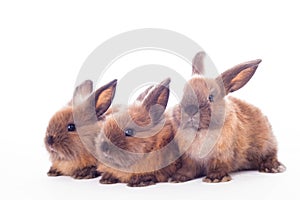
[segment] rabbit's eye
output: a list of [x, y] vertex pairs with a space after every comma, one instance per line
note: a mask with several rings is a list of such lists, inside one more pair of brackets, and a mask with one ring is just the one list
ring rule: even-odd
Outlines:
[[208, 98], [210, 102], [213, 102], [214, 100], [214, 95], [210, 94]]
[[72, 132], [76, 130], [76, 128], [75, 124], [71, 123], [69, 124], [68, 124], [67, 128], [69, 132]]
[[126, 128], [124, 132], [125, 136], [130, 137], [132, 137], [134, 134], [134, 130], [129, 128], [127, 130]]

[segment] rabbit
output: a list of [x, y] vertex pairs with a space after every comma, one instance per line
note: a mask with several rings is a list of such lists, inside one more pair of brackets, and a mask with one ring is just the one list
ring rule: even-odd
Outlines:
[[177, 145], [174, 141], [174, 132], [170, 121], [164, 112], [166, 108], [169, 96], [169, 87], [170, 79], [166, 79], [156, 86], [151, 86], [142, 93], [139, 96], [133, 104], [113, 114], [106, 118], [101, 128], [101, 132], [96, 140], [96, 151], [97, 158], [101, 161], [98, 166], [98, 170], [103, 172], [100, 182], [104, 184], [121, 183], [127, 183], [128, 186], [135, 187], [146, 186], [154, 184], [158, 182], [167, 182], [170, 178], [180, 166], [179, 157], [179, 152]]
[[182, 166], [172, 177], [172, 182], [181, 182], [204, 176], [203, 181], [210, 183], [225, 182], [231, 180], [230, 172], [242, 170], [259, 170], [260, 172], [275, 173], [284, 172], [286, 167], [277, 160], [277, 143], [270, 124], [266, 116], [264, 116], [260, 109], [246, 102], [226, 95], [243, 87], [253, 76], [261, 61], [260, 59], [250, 61], [239, 64], [223, 73], [214, 79], [203, 77], [204, 69], [203, 61], [205, 56], [205, 52], [200, 52], [193, 58], [193, 76], [185, 86], [183, 96], [179, 104], [174, 107], [172, 119], [173, 127], [180, 133], [177, 141], [182, 157]]
[[94, 139], [101, 123], [109, 111], [107, 111], [111, 103], [115, 93], [117, 80], [114, 80], [92, 93], [93, 89], [93, 81], [87, 80], [76, 87], [72, 100], [67, 105], [67, 106], [57, 112], [51, 119], [47, 128], [46, 135], [44, 141], [46, 148], [49, 153], [52, 164], [48, 172], [48, 176], [70, 176], [76, 179], [86, 179], [95, 178], [101, 175], [97, 170], [98, 161], [93, 154], [92, 149], [88, 148], [93, 146]]

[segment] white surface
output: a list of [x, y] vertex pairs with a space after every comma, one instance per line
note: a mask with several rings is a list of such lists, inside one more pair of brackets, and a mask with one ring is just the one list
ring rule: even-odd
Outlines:
[[[169, 198], [180, 199], [239, 199], [286, 198], [289, 194], [293, 199], [298, 197], [299, 173], [298, 169], [300, 148], [299, 141], [299, 65], [299, 21], [300, 15], [297, 1], [268, 2], [256, 1], [195, 1], [178, 4], [173, 1], [157, 1], [153, 0], [147, 3], [139, 1], [100, 3], [85, 1], [86, 3], [53, 1], [46, 3], [39, 1], [9, 1], [0, 3], [0, 80], [1, 102], [0, 106], [1, 132], [0, 148], [1, 160], [0, 168], [1, 176], [0, 199], [58, 199], [131, 199]], [[78, 71], [86, 58], [97, 46], [114, 35], [134, 29], [147, 27], [170, 29], [183, 34], [199, 43], [212, 59], [220, 72], [241, 62], [262, 57], [263, 61], [249, 84], [233, 95], [259, 106], [269, 118], [279, 143], [279, 159], [288, 167], [284, 174], [263, 174], [256, 172], [243, 172], [233, 174], [233, 181], [221, 184], [206, 184], [198, 180], [180, 184], [160, 184], [144, 188], [129, 188], [122, 184], [105, 186], [98, 184], [98, 179], [82, 181], [74, 180], [67, 177], [50, 178], [45, 175], [50, 166], [47, 153], [43, 144], [44, 135], [48, 121], [54, 112], [64, 105], [70, 99]]]

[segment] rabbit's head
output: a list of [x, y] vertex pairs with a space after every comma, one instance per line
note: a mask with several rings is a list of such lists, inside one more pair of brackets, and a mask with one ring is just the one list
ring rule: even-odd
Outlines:
[[88, 150], [85, 147], [82, 140], [85, 137], [80, 137], [79, 132], [81, 133], [80, 129], [91, 129], [89, 127], [95, 126], [95, 117], [97, 122], [103, 120], [104, 116], [112, 101], [115, 92], [117, 81], [115, 80], [105, 85], [94, 92], [93, 91], [93, 84], [91, 80], [85, 81], [76, 88], [72, 99], [66, 106], [55, 114], [51, 119], [47, 128], [46, 135], [44, 140], [46, 148], [50, 154], [51, 161], [58, 160], [70, 160], [79, 159], [82, 157], [90, 155]]
[[[166, 79], [158, 85], [150, 87], [141, 94], [133, 104], [122, 109], [106, 118], [101, 130], [102, 130], [96, 141], [96, 152], [101, 162], [111, 167], [126, 171], [133, 165], [141, 161], [145, 154], [150, 153], [162, 147], [172, 139], [171, 132], [172, 134], [171, 126], [166, 126], [165, 121], [164, 112], [166, 108], [169, 96], [169, 87], [170, 79]], [[147, 161], [143, 163], [147, 165]], [[149, 163], [152, 162], [148, 160]]]
[[204, 68], [203, 61], [205, 54], [201, 52], [194, 57], [193, 64], [193, 75], [192, 77], [185, 86], [183, 96], [180, 103], [175, 112], [176, 118], [182, 129], [192, 129], [196, 131], [204, 129], [217, 129], [221, 128], [224, 122], [225, 112], [225, 103], [226, 105], [225, 97], [226, 95], [239, 89], [245, 85], [252, 77], [261, 61], [260, 59], [242, 63], [224, 72], [214, 79], [210, 78], [205, 78], [203, 75]]

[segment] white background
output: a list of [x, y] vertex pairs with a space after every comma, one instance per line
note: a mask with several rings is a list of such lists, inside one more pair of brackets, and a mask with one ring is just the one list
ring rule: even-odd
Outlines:
[[[297, 1], [187, 1], [179, 3], [175, 1], [159, 1], [153, 0], [148, 2], [136, 1], [112, 1], [105, 3], [90, 1], [82, 3], [75, 1], [51, 1], [47, 3], [39, 1], [9, 1], [0, 3], [0, 80], [1, 102], [0, 106], [1, 128], [0, 150], [1, 160], [0, 169], [1, 199], [89, 199], [151, 199], [173, 198], [178, 199], [242, 199], [283, 198], [289, 195], [293, 198], [299, 197], [297, 192], [299, 176], [298, 166], [299, 162], [299, 96], [299, 58], [300, 34], [299, 25], [300, 13]], [[140, 28], [160, 28], [172, 30], [183, 34], [200, 44], [209, 55], [220, 72], [240, 62], [258, 58], [263, 60], [255, 75], [248, 84], [234, 95], [260, 107], [270, 120], [279, 143], [279, 159], [288, 167], [284, 174], [263, 174], [256, 172], [233, 173], [233, 182], [218, 184], [206, 184], [199, 179], [187, 183], [177, 184], [160, 184], [144, 188], [128, 188], [124, 184], [110, 185], [99, 185], [97, 180], [74, 180], [68, 177], [49, 178], [46, 174], [50, 166], [47, 153], [42, 142], [49, 118], [70, 99], [77, 75], [83, 62], [96, 47], [109, 38], [123, 32]], [[111, 79], [115, 78], [111, 73]]]

